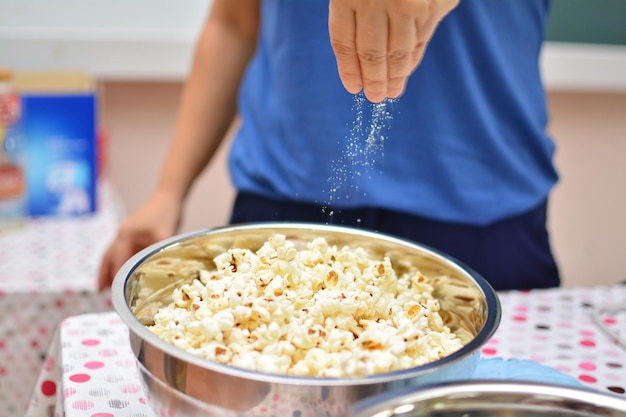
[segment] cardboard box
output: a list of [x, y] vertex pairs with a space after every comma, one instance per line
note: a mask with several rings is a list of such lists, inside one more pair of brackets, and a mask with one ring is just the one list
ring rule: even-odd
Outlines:
[[22, 112], [19, 125], [23, 139], [23, 150], [25, 159], [27, 198], [26, 210], [28, 216], [73, 216], [96, 212], [97, 208], [98, 145], [97, 140], [97, 95], [93, 84], [87, 75], [80, 74], [58, 73], [23, 73], [16, 76], [14, 84], [21, 97]]

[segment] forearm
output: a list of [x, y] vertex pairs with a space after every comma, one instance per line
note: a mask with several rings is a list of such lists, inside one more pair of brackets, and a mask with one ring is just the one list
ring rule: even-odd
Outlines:
[[160, 175], [157, 191], [183, 201], [195, 179], [210, 161], [235, 118], [237, 93], [241, 78], [256, 46], [256, 40], [249, 32], [241, 31], [237, 27], [221, 17], [218, 9], [217, 16], [210, 16], [198, 40], [191, 70], [183, 90], [177, 121], [172, 141]]

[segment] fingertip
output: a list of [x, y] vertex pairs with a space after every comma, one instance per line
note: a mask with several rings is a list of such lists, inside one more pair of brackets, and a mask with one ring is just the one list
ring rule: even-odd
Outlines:
[[335, 56], [339, 78], [345, 90], [352, 94], [357, 94], [363, 90], [363, 84], [359, 61], [354, 34], [356, 29], [356, 24], [354, 10], [346, 6], [341, 2], [331, 2], [329, 14], [329, 28], [330, 42]]
[[112, 284], [112, 280], [110, 276], [106, 275], [104, 275], [99, 277], [97, 286], [98, 292], [102, 292], [108, 288], [110, 288]]
[[102, 292], [103, 291], [105, 287], [103, 277], [101, 276], [98, 277], [97, 286], [97, 290], [98, 292]]
[[97, 288], [98, 292], [102, 292], [104, 288], [104, 284], [105, 278], [108, 273], [108, 265], [107, 254], [105, 254], [101, 261], [101, 263], [98, 271], [97, 280]]
[[387, 98], [387, 94], [383, 92], [379, 91], [373, 91], [366, 89], [365, 89], [364, 93], [366, 98], [371, 102], [374, 103], [379, 103], [383, 101]]
[[358, 94], [363, 91], [363, 85], [360, 83], [353, 83], [349, 85], [344, 83], [344, 87], [350, 94], [354, 95]]
[[402, 96], [405, 90], [405, 85], [403, 85], [399, 87], [397, 86], [393, 87], [389, 87], [387, 91], [387, 98], [394, 99], [396, 99]]
[[357, 60], [338, 59], [337, 60], [337, 66], [339, 78], [344, 88], [351, 94], [357, 94], [362, 91], [364, 86], [358, 62]]

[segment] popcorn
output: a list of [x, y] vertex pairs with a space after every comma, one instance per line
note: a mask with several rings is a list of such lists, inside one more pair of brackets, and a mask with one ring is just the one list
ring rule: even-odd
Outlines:
[[261, 372], [300, 376], [359, 377], [418, 366], [448, 355], [461, 348], [464, 342], [445, 325], [429, 279], [413, 268], [401, 265], [402, 274], [397, 274], [389, 258], [374, 260], [363, 248], [335, 247], [320, 237], [308, 243], [306, 249], [299, 250], [284, 235], [276, 234], [268, 239], [256, 253], [246, 249], [231, 249], [213, 258], [216, 270], [199, 269], [192, 283], [183, 285], [172, 292], [172, 303], [159, 309], [154, 316], [154, 324], [147, 327], [157, 336], [192, 353], [233, 366]]

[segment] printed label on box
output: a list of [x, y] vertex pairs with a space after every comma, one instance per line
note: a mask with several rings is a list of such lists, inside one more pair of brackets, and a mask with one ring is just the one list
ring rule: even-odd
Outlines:
[[28, 214], [32, 216], [49, 215], [76, 215], [94, 212], [96, 208], [97, 157], [96, 130], [96, 99], [94, 94], [70, 94], [56, 95], [52, 94], [30, 95], [22, 96], [23, 104], [22, 126], [25, 138], [28, 205]]

